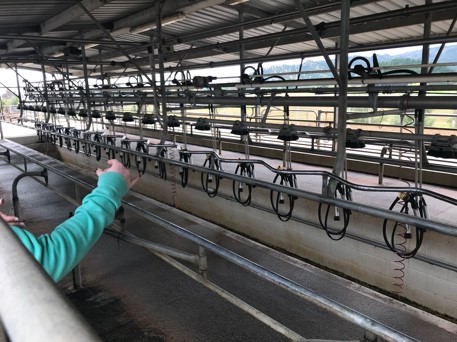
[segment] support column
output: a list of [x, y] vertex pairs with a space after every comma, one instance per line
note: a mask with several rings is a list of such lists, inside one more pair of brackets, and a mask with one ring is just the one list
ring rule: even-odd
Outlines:
[[48, 98], [48, 92], [47, 85], [46, 74], [44, 64], [42, 64], [41, 67], [42, 74], [43, 78], [44, 88], [44, 98], [46, 103], [46, 107], [45, 122], [48, 123], [50, 119], [50, 108]]
[[[416, 163], [415, 172], [415, 186], [417, 187], [422, 184], [422, 165], [424, 164], [428, 165], [428, 161], [425, 149], [424, 142], [415, 141], [415, 146]], [[425, 118], [425, 109], [415, 109], [415, 134], [424, 134]], [[432, 21], [431, 13], [427, 13], [424, 23], [424, 39], [430, 38]], [[422, 64], [428, 64], [430, 57], [430, 44], [426, 43], [428, 44], [423, 44], [422, 53]], [[428, 75], [428, 67], [421, 67], [421, 75]], [[418, 97], [426, 97], [426, 91], [422, 90], [418, 93]], [[425, 5], [429, 5], [433, 2], [431, 0], [427, 0]], [[421, 87], [428, 84], [424, 82], [421, 82]]]
[[[161, 102], [162, 110], [161, 115], [163, 122], [163, 126], [162, 124], [163, 131], [161, 139], [160, 144], [164, 144], [168, 137], [167, 101], [166, 96], [166, 91], [164, 69], [163, 47], [162, 36], [162, 20], [161, 16], [162, 8], [160, 8], [158, 12], [157, 19], [157, 30], [158, 52], [159, 69], [160, 79], [160, 84]], [[160, 153], [160, 149], [157, 149], [157, 152]]]
[[90, 129], [92, 121], [92, 117], [90, 101], [90, 91], [88, 77], [87, 62], [85, 49], [85, 45], [81, 43], [81, 48], [83, 63], [83, 69], [85, 86], [85, 90], [84, 94], [86, 99], [86, 106], [88, 122], [86, 128], [88, 130]]
[[337, 146], [336, 150], [337, 154], [334, 166], [332, 171], [336, 176], [341, 176], [344, 169], [346, 156], [346, 127], [347, 107], [348, 103], [347, 98], [348, 70], [349, 30], [350, 8], [350, 0], [341, 0], [341, 17], [340, 40], [340, 49], [339, 60], [340, 64], [339, 75], [340, 80], [339, 89], [338, 114], [337, 127]]
[[[247, 109], [246, 105], [241, 105], [240, 110], [241, 110], [241, 114], [240, 119], [242, 123], [246, 123]], [[239, 21], [241, 25], [244, 21], [244, 9], [243, 5], [239, 5]], [[239, 28], [239, 40], [242, 41], [244, 40], [244, 27], [242, 24]], [[240, 44], [240, 60], [244, 60], [245, 54], [244, 48], [244, 44]], [[245, 63], [240, 63], [240, 78], [242, 74], [245, 67]], [[244, 98], [244, 95], [240, 92], [239, 96]]]
[[20, 88], [19, 77], [18, 72], [17, 63], [15, 63], [15, 70], [17, 86], [18, 91], [18, 95], [20, 107], [20, 118], [24, 117], [23, 116], [23, 108], [21, 92]]

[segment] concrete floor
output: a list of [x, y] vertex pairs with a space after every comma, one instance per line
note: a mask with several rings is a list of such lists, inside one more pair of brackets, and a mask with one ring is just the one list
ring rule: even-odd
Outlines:
[[[288, 341], [284, 337], [178, 271], [150, 252], [109, 236], [103, 236], [89, 254], [82, 265], [84, 288], [69, 292], [68, 296], [105, 341]], [[130, 194], [126, 200], [140, 202], [146, 209], [171, 221], [296, 282], [309, 289], [336, 301], [394, 328], [420, 341], [457, 341], [457, 325], [389, 298], [357, 284], [321, 270], [195, 217], [138, 195]], [[208, 279], [217, 284], [308, 339], [341, 340], [361, 340], [364, 333], [362, 329], [239, 268], [211, 253], [208, 256]], [[67, 217], [75, 207], [31, 179], [23, 179], [19, 187], [21, 217], [27, 219], [28, 228], [38, 234], [48, 231]], [[195, 253], [196, 246], [132, 213], [127, 211], [127, 230], [140, 237]], [[5, 211], [12, 211], [10, 188], [13, 179], [21, 172], [0, 158], [0, 195], [7, 200]], [[50, 175], [50, 185], [70, 195], [74, 194], [74, 186], [60, 176]], [[71, 275], [58, 284], [65, 291], [71, 288], [72, 280]], [[12, 164], [22, 166], [22, 159], [12, 156]], [[48, 214], [52, 207], [52, 217]]]

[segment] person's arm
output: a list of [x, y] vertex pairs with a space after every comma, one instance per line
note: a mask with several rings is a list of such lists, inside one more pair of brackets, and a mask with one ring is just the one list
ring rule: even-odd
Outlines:
[[36, 238], [30, 232], [16, 227], [12, 228], [26, 247], [51, 277], [56, 282], [71, 271], [82, 259], [99, 238], [105, 227], [112, 223], [117, 209], [120, 205], [122, 197], [128, 192], [128, 185], [126, 180], [121, 174], [114, 172], [100, 173], [98, 185], [90, 194], [85, 197], [81, 206], [77, 208], [74, 215], [54, 229], [50, 234], [45, 234]]

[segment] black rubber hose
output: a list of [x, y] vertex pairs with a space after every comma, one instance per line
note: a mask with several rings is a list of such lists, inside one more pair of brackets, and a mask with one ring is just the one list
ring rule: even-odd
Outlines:
[[[281, 212], [281, 204], [286, 204], [281, 202], [281, 192], [270, 190], [270, 200], [272, 207], [276, 214], [279, 219], [284, 222], [288, 221], [291, 217], [294, 209], [295, 197], [291, 195], [287, 195], [288, 203], [288, 212]], [[296, 176], [292, 174], [283, 174], [277, 173], [272, 183], [275, 183], [280, 179], [279, 185], [282, 185], [296, 188]]]
[[[319, 222], [321, 226], [325, 231], [328, 237], [336, 241], [341, 240], [345, 236], [350, 220], [351, 211], [347, 209], [343, 209], [343, 227], [340, 229], [333, 229], [328, 226], [328, 219], [330, 212], [331, 205], [327, 205], [325, 212], [325, 220], [322, 219], [322, 211], [323, 203], [319, 203], [318, 210], [318, 216]], [[339, 194], [341, 198], [351, 201], [352, 199], [351, 192], [350, 188], [340, 183], [338, 183], [335, 190], [335, 198]]]
[[[144, 174], [146, 170], [148, 158], [143, 156], [138, 156], [138, 154], [135, 158], [135, 162], [137, 170], [140, 175]], [[144, 142], [138, 142], [136, 147], [136, 151], [144, 154], [148, 154], [148, 150]]]
[[[216, 196], [217, 195], [220, 183], [220, 177], [216, 175], [212, 175], [208, 173], [202, 172], [201, 175], [201, 183], [203, 188], [208, 195], [208, 196], [212, 198]], [[215, 170], [220, 170], [219, 160], [214, 160], [210, 157], [208, 157], [205, 161], [203, 165], [205, 167], [206, 165], [209, 169], [214, 167]], [[213, 182], [212, 181], [212, 176], [214, 179], [214, 188], [210, 188], [209, 183]]]
[[[181, 179], [181, 184], [184, 189], [187, 185], [189, 176], [189, 169], [185, 167], [182, 167], [180, 171]], [[180, 161], [187, 163], [189, 163], [190, 162], [191, 154], [187, 152], [180, 152]]]
[[[253, 186], [249, 184], [246, 184], [247, 190], [247, 195], [245, 199], [242, 199], [242, 194], [243, 190], [242, 183], [234, 180], [232, 183], [233, 194], [238, 203], [242, 204], [243, 206], [247, 206], [251, 203], [252, 195], [252, 190]], [[238, 174], [242, 176], [249, 177], [254, 177], [254, 164], [252, 163], [243, 162], [238, 164], [235, 170], [235, 174]]]
[[[99, 145], [95, 145], [95, 151], [96, 159], [98, 162], [101, 158], [101, 146]], [[101, 135], [99, 134], [95, 134], [94, 139], [94, 141], [100, 143], [101, 141]]]
[[[107, 147], [107, 152], [108, 159], [115, 159], [116, 151], [114, 149]], [[107, 143], [107, 145], [115, 146], [116, 145], [116, 141], [114, 137], [108, 137], [106, 141]]]
[[[122, 151], [120, 155], [120, 158], [122, 163], [126, 168], [130, 168], [131, 165], [130, 154], [123, 151]], [[121, 141], [121, 147], [125, 149], [129, 150], [131, 149], [130, 142], [131, 141]]]
[[[159, 160], [157, 164], [159, 173], [159, 177], [164, 180], [168, 179], [167, 178], [167, 174], [166, 165], [164, 161]], [[160, 153], [160, 155], [163, 159], [164, 158], [166, 153], [166, 149], [164, 147]]]

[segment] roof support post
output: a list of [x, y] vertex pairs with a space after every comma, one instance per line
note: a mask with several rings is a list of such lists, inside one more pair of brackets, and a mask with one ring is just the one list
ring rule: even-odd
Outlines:
[[89, 86], [88, 75], [87, 62], [85, 45], [81, 43], [81, 47], [83, 66], [84, 80], [85, 88], [86, 106], [88, 122], [87, 123], [86, 129], [89, 130], [91, 126], [92, 120], [91, 106], [90, 99], [90, 91]]
[[16, 82], [18, 91], [18, 95], [20, 107], [20, 118], [24, 117], [23, 116], [23, 109], [21, 93], [21, 89], [20, 85], [18, 72], [17, 63], [15, 63], [14, 68], [15, 73], [16, 77]]
[[153, 103], [154, 111], [158, 119], [160, 120], [159, 113], [160, 115], [160, 109], [158, 97], [158, 91], [156, 81], [156, 70], [154, 52], [155, 54], [154, 40], [152, 35], [150, 39], [151, 44], [148, 48], [149, 60], [151, 75], [152, 83], [151, 85], [153, 89], [153, 96], [154, 100]]
[[46, 74], [44, 64], [41, 64], [41, 69], [43, 78], [44, 96], [44, 97], [46, 104], [45, 122], [48, 123], [50, 120], [50, 116], [51, 116], [49, 103], [48, 96], [48, 90], [47, 85]]
[[337, 131], [338, 133], [336, 151], [337, 153], [335, 163], [332, 171], [336, 176], [341, 176], [345, 166], [346, 154], [346, 126], [348, 98], [347, 97], [348, 73], [348, 60], [349, 38], [350, 3], [350, 0], [342, 0], [341, 5], [340, 52], [338, 56], [340, 64], [339, 84], [338, 111]]
[[[242, 123], [246, 122], [247, 113], [247, 109], [246, 105], [241, 105], [240, 110], [240, 119]], [[244, 21], [244, 7], [245, 6], [241, 5], [238, 10], [239, 18], [239, 23], [242, 24]], [[240, 52], [239, 54], [241, 62], [245, 57], [245, 53], [244, 44], [240, 44]], [[244, 40], [244, 26], [240, 25], [239, 30], [239, 40], [242, 41]], [[240, 63], [240, 82], [242, 81], [241, 78], [244, 71], [245, 65], [244, 63]], [[242, 92], [238, 92], [240, 97], [244, 97], [244, 94]]]
[[[156, 20], [157, 24], [157, 31], [158, 53], [159, 70], [160, 78], [160, 83], [161, 105], [161, 117], [163, 121], [162, 126], [163, 130], [162, 135], [160, 142], [161, 145], [165, 144], [168, 137], [168, 128], [167, 105], [166, 89], [165, 80], [165, 70], [163, 52], [162, 27], [162, 20], [161, 16], [162, 10], [162, 5], [160, 5], [159, 9], [157, 12], [157, 16]], [[162, 148], [157, 148], [157, 155], [162, 152]]]
[[[415, 160], [416, 164], [415, 171], [415, 183], [416, 187], [422, 184], [422, 172], [418, 172], [422, 169], [422, 165], [424, 164], [428, 165], [428, 159], [426, 154], [426, 150], [423, 142], [415, 141]], [[415, 109], [415, 134], [423, 134], [425, 125], [425, 109]], [[426, 14], [424, 25], [424, 39], [429, 39], [431, 34], [432, 16], [431, 12]], [[430, 44], [426, 43], [428, 44], [423, 44], [422, 53], [422, 64], [428, 64], [430, 57]], [[428, 67], [421, 67], [421, 75], [428, 75]], [[421, 97], [426, 97], [426, 90], [420, 90], [418, 96]], [[432, 4], [432, 0], [426, 0], [426, 5]], [[428, 84], [425, 82], [421, 82], [420, 86], [425, 86]]]

